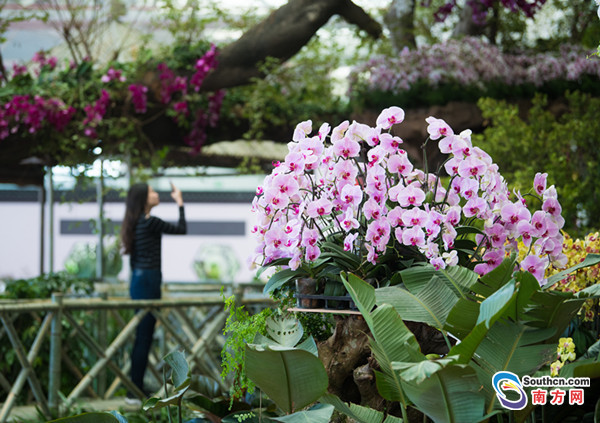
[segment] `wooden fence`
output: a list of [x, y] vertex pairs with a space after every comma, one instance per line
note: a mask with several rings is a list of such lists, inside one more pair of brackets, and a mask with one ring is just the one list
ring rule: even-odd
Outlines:
[[[10, 342], [11, 366], [7, 366], [8, 356], [0, 359], [0, 392], [0, 423], [6, 422], [19, 397], [27, 396], [38, 405], [41, 412], [49, 418], [58, 415], [80, 398], [109, 399], [124, 388], [142, 399], [144, 395], [129, 378], [131, 342], [140, 321], [149, 312], [158, 320], [147, 374], [154, 378], [158, 387], [163, 383], [162, 367], [164, 354], [177, 348], [184, 351], [193, 371], [213, 378], [226, 388], [220, 376], [220, 353], [224, 340], [222, 333], [227, 313], [223, 308], [222, 298], [218, 295], [195, 295], [189, 294], [158, 300], [137, 300], [98, 298], [68, 298], [56, 293], [50, 300], [0, 302], [0, 343]], [[268, 299], [259, 296], [245, 297], [243, 291], [237, 290], [238, 303], [258, 309], [269, 303]], [[34, 371], [34, 362], [45, 359], [49, 362], [47, 375]], [[60, 386], [66, 372], [69, 380], [76, 381], [75, 386]], [[23, 392], [27, 382], [31, 390]], [[69, 354], [76, 350], [78, 354]]]

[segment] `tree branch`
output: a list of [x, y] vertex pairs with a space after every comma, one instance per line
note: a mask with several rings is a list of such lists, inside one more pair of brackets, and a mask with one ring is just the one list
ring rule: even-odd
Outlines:
[[358, 25], [372, 36], [377, 38], [381, 33], [381, 27], [376, 21], [369, 17], [367, 13], [349, 0], [290, 0], [260, 23], [246, 32], [240, 39], [224, 47], [219, 54], [219, 67], [208, 75], [202, 86], [202, 91], [209, 91], [241, 85], [248, 83], [252, 77], [261, 77], [258, 65], [268, 57], [272, 57], [284, 61], [294, 56], [333, 15], [338, 14], [344, 17], [347, 21]]

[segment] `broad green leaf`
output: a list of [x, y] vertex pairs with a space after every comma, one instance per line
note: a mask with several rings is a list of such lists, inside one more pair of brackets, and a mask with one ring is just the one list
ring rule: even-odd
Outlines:
[[461, 342], [451, 348], [448, 354], [458, 356], [457, 364], [465, 364], [469, 363], [480, 344], [487, 334], [489, 329], [486, 325], [486, 322], [481, 322], [466, 336], [462, 340]]
[[482, 322], [486, 322], [486, 327], [490, 328], [492, 319], [497, 316], [498, 313], [503, 313], [510, 305], [516, 297], [515, 290], [515, 283], [514, 280], [503, 286], [487, 298], [481, 303], [479, 316], [476, 322], [476, 325]]
[[403, 423], [403, 419], [402, 418], [390, 415], [388, 415], [384, 421], [383, 423]]
[[402, 404], [406, 404], [406, 399], [403, 391], [401, 379], [398, 373], [394, 372], [390, 373], [385, 373], [378, 371], [374, 371], [376, 382], [377, 390], [382, 397], [387, 400], [401, 402]]
[[246, 349], [245, 367], [247, 376], [285, 412], [289, 414], [314, 402], [326, 391], [328, 384], [327, 374], [320, 360], [311, 353], [301, 349], [294, 349], [275, 351], [268, 347], [248, 345]]
[[307, 410], [298, 412], [282, 417], [273, 417], [272, 420], [273, 420], [285, 423], [329, 423], [329, 422], [334, 410], [334, 406], [329, 404], [316, 404], [316, 405]]
[[419, 410], [438, 423], [467, 423], [480, 421], [484, 415], [485, 398], [479, 393], [480, 385], [475, 371], [467, 366], [451, 365], [439, 370], [420, 383], [404, 382], [403, 387], [407, 395]]
[[426, 323], [438, 329], [443, 331], [448, 316], [452, 308], [458, 300], [450, 288], [449, 288], [437, 278], [432, 278], [424, 288], [419, 291], [416, 295], [409, 291], [400, 287], [394, 287], [380, 288], [375, 291], [377, 300], [377, 304], [387, 303], [393, 306], [404, 320]]
[[443, 365], [433, 360], [424, 360], [418, 363], [410, 362], [393, 362], [392, 365], [393, 370], [400, 372], [401, 379], [408, 382], [421, 383], [427, 378], [431, 377], [434, 373], [442, 369]]
[[585, 298], [587, 299], [592, 298], [596, 298], [600, 297], [600, 283], [595, 283], [595, 284], [588, 287], [576, 293], [575, 296], [578, 298]]
[[509, 282], [512, 278], [515, 266], [515, 260], [514, 255], [506, 259], [505, 258], [501, 264], [490, 272], [480, 277], [477, 283], [472, 286], [472, 291], [479, 295], [481, 297], [486, 298], [490, 296], [502, 286]]
[[295, 347], [309, 352], [318, 357], [318, 348], [314, 339], [311, 335], [307, 339], [300, 344]]
[[581, 307], [585, 299], [581, 299], [573, 298], [573, 294], [554, 291], [538, 291], [533, 293], [529, 302], [526, 310], [522, 315], [522, 319], [527, 321], [530, 326], [542, 328], [554, 328], [555, 332], [554, 337], [550, 339], [550, 342], [557, 341], [561, 334], [570, 323]]
[[387, 304], [383, 304], [374, 310], [372, 314], [373, 325], [370, 327], [373, 337], [373, 341], [377, 346], [378, 354], [383, 361], [378, 360], [380, 365], [384, 368], [391, 370], [391, 362], [396, 361], [415, 361], [414, 358], [418, 356], [418, 361], [425, 360], [424, 355], [420, 353], [420, 347], [414, 335], [405, 325], [401, 317], [391, 305]]
[[160, 409], [169, 406], [178, 406], [180, 405], [184, 395], [189, 388], [189, 385], [184, 388], [179, 390], [172, 395], [166, 398], [162, 399], [154, 397], [147, 399], [144, 403], [142, 407], [144, 411]]
[[[194, 396], [186, 396], [184, 399], [185, 406], [191, 410], [202, 412], [206, 414], [210, 414], [216, 417], [221, 418], [231, 413], [230, 404], [230, 400], [223, 399], [216, 401], [202, 395], [198, 395]], [[247, 403], [235, 402], [232, 405], [233, 411], [248, 410], [251, 408]]]
[[109, 412], [111, 414], [117, 419], [119, 423], [128, 423], [128, 420], [122, 415], [117, 411], [114, 410]]
[[515, 279], [519, 285], [518, 288], [516, 311], [516, 315], [511, 313], [511, 318], [514, 320], [523, 320], [523, 314], [534, 293], [540, 291], [541, 288], [536, 278], [529, 272], [522, 271], [515, 273]]
[[294, 347], [301, 339], [303, 335], [303, 329], [299, 321], [294, 318], [277, 318], [270, 316], [266, 321], [266, 329], [269, 336], [279, 345], [285, 347]]
[[453, 291], [463, 298], [465, 293], [469, 292], [474, 284], [479, 280], [479, 275], [473, 271], [465, 267], [459, 266], [452, 266], [437, 272], [443, 276], [441, 279], [447, 281], [447, 285], [453, 289]]
[[282, 286], [298, 277], [298, 272], [291, 269], [284, 269], [275, 273], [269, 280], [265, 286], [263, 290], [263, 294], [267, 295]]
[[348, 274], [347, 278], [342, 274], [342, 281], [357, 307], [369, 325], [371, 311], [375, 305], [375, 288], [353, 274]]
[[108, 412], [90, 412], [68, 417], [61, 418], [47, 422], [50, 423], [58, 422], [65, 423], [121, 423], [122, 421], [114, 415]]
[[206, 396], [210, 398], [216, 398], [222, 396], [222, 391], [219, 383], [215, 380], [207, 376], [198, 374], [192, 374], [190, 381], [190, 390]]
[[176, 390], [181, 389], [182, 385], [188, 380], [189, 374], [189, 366], [186, 359], [184, 354], [180, 351], [173, 351], [165, 356], [164, 359], [165, 363], [171, 367], [172, 371], [172, 375], [171, 377]]
[[496, 404], [496, 396], [492, 386], [492, 376], [499, 371], [509, 371], [519, 375], [532, 374], [544, 365], [550, 363], [556, 348], [554, 344], [535, 345], [547, 340], [555, 334], [554, 328], [544, 329], [533, 329], [524, 325], [508, 321], [499, 320], [495, 323], [488, 332], [487, 336], [481, 341], [474, 358], [475, 368], [488, 400], [488, 412], [491, 412]]
[[595, 361], [600, 361], [600, 340], [598, 340], [591, 346], [588, 349], [583, 355], [580, 359], [587, 359], [589, 358], [597, 360]]
[[450, 333], [461, 340], [468, 336], [473, 329], [480, 313], [480, 303], [476, 301], [460, 298], [447, 316], [445, 329]]
[[574, 271], [600, 263], [600, 254], [588, 254], [584, 260], [576, 265], [562, 271], [556, 274], [549, 277], [547, 282], [543, 288], [544, 290], [548, 289]]
[[436, 270], [430, 265], [416, 266], [404, 270], [399, 273], [406, 288], [413, 293], [417, 294], [429, 283], [432, 278], [437, 277], [459, 297], [465, 298], [465, 294], [469, 291], [472, 285], [477, 282], [479, 276], [474, 272], [467, 268], [459, 266], [453, 266], [443, 270]]
[[593, 359], [585, 359], [581, 360], [577, 360], [566, 364], [561, 368], [559, 372], [559, 376], [563, 378], [580, 377], [588, 377], [592, 379], [600, 378], [600, 362], [596, 361]]
[[321, 402], [332, 405], [340, 412], [360, 423], [381, 423], [384, 417], [382, 412], [351, 403], [349, 405], [345, 403], [338, 397], [332, 394], [325, 394], [320, 399]]
[[399, 272], [403, 283], [406, 288], [407, 289], [415, 294], [418, 294], [420, 290], [424, 288], [427, 283], [433, 278], [436, 272], [434, 267], [430, 265], [423, 265], [421, 266], [414, 266]]

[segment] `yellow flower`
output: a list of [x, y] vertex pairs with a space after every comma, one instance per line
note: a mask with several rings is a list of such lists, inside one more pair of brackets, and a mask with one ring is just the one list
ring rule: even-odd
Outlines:
[[562, 361], [558, 360], [551, 364], [551, 376], [558, 376], [559, 370], [563, 367], [564, 363]]

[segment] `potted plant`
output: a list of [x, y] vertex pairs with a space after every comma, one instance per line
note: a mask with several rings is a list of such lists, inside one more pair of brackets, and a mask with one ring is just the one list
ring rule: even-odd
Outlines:
[[460, 264], [483, 276], [497, 267], [507, 255], [516, 250], [520, 240], [529, 250], [518, 266], [532, 273], [541, 285], [545, 284], [544, 271], [549, 265], [564, 266], [566, 258], [562, 251], [563, 236], [560, 230], [564, 224], [554, 186], [546, 187], [546, 174], [537, 174], [530, 194], [540, 202], [527, 204], [520, 193], [511, 193], [490, 156], [471, 142], [471, 130], [456, 134], [445, 121], [432, 117], [427, 118], [429, 138], [424, 142], [437, 141], [441, 152], [449, 157], [436, 172], [415, 167], [402, 146], [403, 140], [391, 134], [391, 128], [404, 120], [404, 111], [398, 107], [390, 107], [381, 112], [374, 127], [356, 122], [343, 122], [332, 129], [326, 122], [313, 135], [311, 120], [297, 125], [284, 162], [276, 164], [258, 191], [251, 210], [257, 214], [257, 224], [252, 228], [259, 242], [252, 263], [264, 267], [278, 266], [279, 271], [270, 279], [265, 288], [266, 293], [285, 287], [292, 290], [294, 281], [304, 278], [323, 280], [325, 285], [340, 283], [339, 275], [343, 272], [352, 273], [376, 286], [394, 285], [402, 281], [398, 272], [419, 263], [430, 263], [437, 271]]

